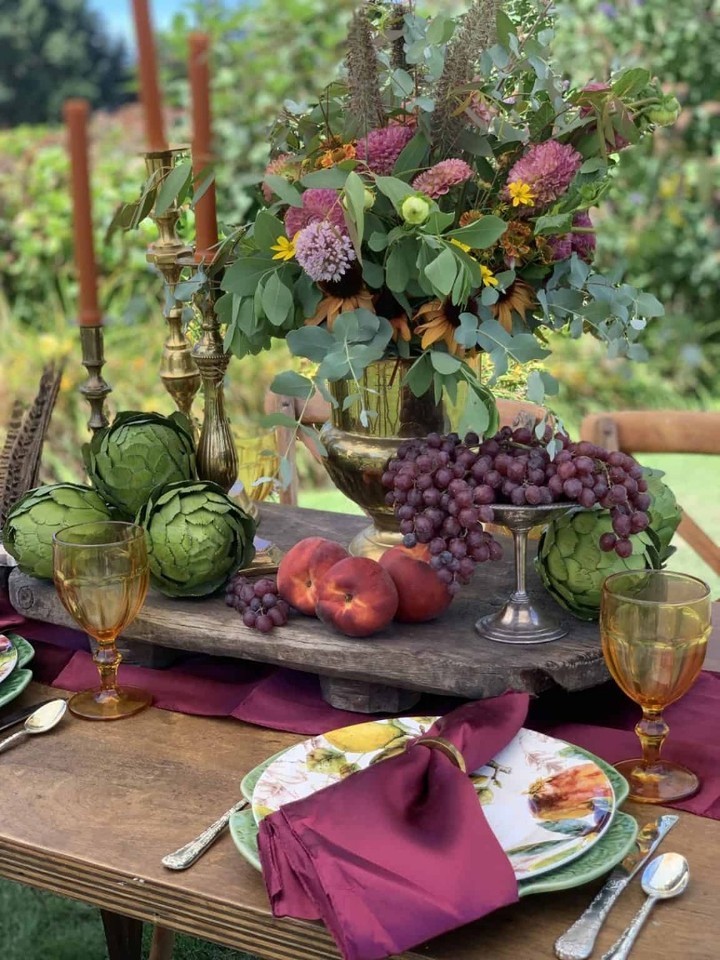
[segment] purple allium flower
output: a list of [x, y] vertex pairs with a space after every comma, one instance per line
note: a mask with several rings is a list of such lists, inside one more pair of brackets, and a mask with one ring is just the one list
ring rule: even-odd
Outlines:
[[298, 233], [295, 243], [295, 255], [298, 262], [308, 275], [315, 281], [338, 281], [348, 270], [351, 262], [357, 258], [348, 235], [334, 224], [325, 220], [318, 220], [312, 222]]
[[414, 189], [434, 199], [448, 193], [451, 188], [468, 180], [473, 176], [473, 170], [464, 160], [453, 158], [438, 163], [415, 178], [412, 184]]
[[[572, 233], [571, 236], [572, 251], [576, 253], [579, 257], [587, 262], [591, 262], [594, 257], [596, 246], [596, 237], [595, 233]], [[581, 212], [574, 215], [572, 223], [574, 227], [592, 228], [593, 226], [590, 216], [587, 212]]]
[[387, 175], [391, 174], [398, 158], [403, 149], [412, 137], [414, 133], [413, 129], [407, 125], [394, 124], [368, 132], [366, 137], [358, 140], [356, 148], [357, 159], [364, 160], [371, 171], [379, 175]]
[[[582, 163], [582, 157], [572, 146], [560, 143], [554, 140], [548, 140], [531, 147], [524, 156], [515, 163], [508, 174], [507, 183], [520, 182], [529, 185], [534, 198], [533, 206], [523, 207], [523, 211], [530, 213], [547, 206], [565, 193]], [[504, 196], [509, 199], [510, 195], [506, 186]]]
[[345, 231], [345, 222], [339, 194], [335, 190], [328, 188], [312, 188], [305, 191], [302, 195], [302, 207], [288, 207], [284, 219], [287, 236], [291, 239], [301, 230], [313, 222], [325, 220], [335, 225], [341, 230]]

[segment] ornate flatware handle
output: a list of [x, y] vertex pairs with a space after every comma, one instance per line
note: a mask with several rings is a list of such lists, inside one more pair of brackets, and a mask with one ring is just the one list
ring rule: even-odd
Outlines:
[[167, 869], [176, 870], [183, 870], [189, 867], [204, 853], [223, 831], [232, 815], [248, 806], [248, 801], [244, 799], [234, 805], [197, 837], [176, 851], [164, 857], [161, 862]]
[[656, 901], [655, 897], [648, 897], [642, 907], [618, 940], [609, 951], [603, 955], [602, 960], [626, 960], [637, 937]]
[[3, 752], [11, 747], [17, 742], [28, 736], [28, 732], [22, 730], [0, 741], [0, 752]]
[[610, 877], [581, 916], [554, 944], [555, 954], [560, 960], [587, 960], [591, 955], [597, 936], [606, 917], [617, 898], [628, 883], [628, 877]]

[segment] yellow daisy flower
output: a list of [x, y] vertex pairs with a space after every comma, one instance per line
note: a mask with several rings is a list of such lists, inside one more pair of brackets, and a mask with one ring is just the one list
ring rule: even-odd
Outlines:
[[461, 249], [463, 252], [468, 253], [473, 249], [468, 245], [462, 242], [455, 238], [450, 240], [451, 243]]
[[499, 282], [491, 270], [486, 266], [481, 264], [480, 267], [483, 285], [485, 286], [496, 287]]
[[273, 256], [273, 260], [280, 260], [287, 261], [295, 258], [295, 237], [291, 240], [282, 235], [277, 238], [276, 244], [269, 249], [276, 251]]
[[512, 200], [512, 206], [515, 207], [522, 205], [533, 205], [535, 197], [529, 184], [519, 180], [508, 183], [508, 192]]

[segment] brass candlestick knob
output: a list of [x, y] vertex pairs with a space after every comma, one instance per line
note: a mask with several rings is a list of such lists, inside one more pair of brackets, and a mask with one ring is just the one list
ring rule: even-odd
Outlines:
[[215, 482], [227, 492], [235, 483], [238, 473], [238, 458], [225, 407], [223, 382], [230, 356], [225, 352], [215, 311], [216, 291], [205, 284], [196, 294], [193, 301], [201, 319], [202, 335], [191, 351], [201, 377], [204, 399], [204, 416], [197, 451], [197, 470], [199, 478]]
[[80, 326], [80, 335], [82, 354], [82, 362], [88, 373], [88, 377], [85, 383], [80, 386], [79, 390], [89, 403], [91, 412], [88, 426], [94, 432], [107, 426], [109, 421], [105, 413], [105, 399], [112, 389], [102, 376], [102, 368], [105, 362], [103, 344], [103, 326]]
[[[180, 279], [183, 267], [178, 263], [178, 259], [192, 254], [192, 250], [177, 237], [177, 226], [180, 215], [180, 210], [174, 202], [159, 216], [152, 210], [151, 217], [158, 227], [160, 237], [148, 247], [147, 258], [150, 263], [154, 264], [163, 277], [167, 293], [164, 314], [168, 328], [168, 336], [164, 344], [160, 367], [160, 375], [164, 385], [179, 410], [193, 423], [191, 412], [192, 404], [201, 384], [200, 374], [192, 354], [190, 345], [182, 329], [183, 304], [175, 298], [174, 291]], [[170, 173], [179, 154], [184, 152], [183, 147], [163, 151], [149, 152], [145, 154], [146, 169], [149, 177], [155, 175], [160, 182]]]

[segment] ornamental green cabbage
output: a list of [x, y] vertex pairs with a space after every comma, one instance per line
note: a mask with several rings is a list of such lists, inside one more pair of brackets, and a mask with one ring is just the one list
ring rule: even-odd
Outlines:
[[665, 474], [661, 471], [644, 467], [644, 473], [648, 486], [648, 493], [651, 497], [651, 504], [647, 512], [650, 522], [650, 526], [656, 535], [660, 543], [659, 549], [661, 562], [665, 562], [676, 548], [669, 546], [682, 518], [682, 512], [670, 487], [661, 479]]
[[217, 484], [207, 481], [186, 482], [182, 481], [157, 487], [137, 515], [136, 522], [146, 528], [151, 582], [161, 593], [171, 597], [199, 597], [208, 595], [219, 589], [237, 569], [248, 566], [254, 556], [253, 540], [256, 524]]
[[580, 619], [593, 620], [598, 618], [603, 580], [611, 574], [621, 571], [659, 567], [658, 540], [651, 528], [629, 537], [634, 551], [629, 558], [621, 558], [613, 551], [605, 552], [600, 549], [599, 540], [603, 533], [612, 532], [612, 522], [608, 511], [594, 510], [579, 510], [564, 515], [549, 524], [540, 540], [535, 566], [545, 587], [558, 603]]
[[59, 530], [73, 525], [110, 519], [110, 511], [96, 491], [89, 487], [71, 483], [57, 483], [32, 489], [16, 502], [9, 512], [3, 530], [3, 542], [6, 549], [15, 559], [23, 572], [38, 578], [51, 579], [53, 574], [52, 537]]
[[100, 495], [117, 510], [123, 519], [132, 520], [148, 498], [155, 487], [168, 483], [193, 480], [196, 475], [194, 446], [190, 424], [186, 417], [177, 412], [168, 417], [159, 414], [128, 411], [118, 414], [111, 426], [97, 432], [83, 450], [86, 467], [91, 482]]

